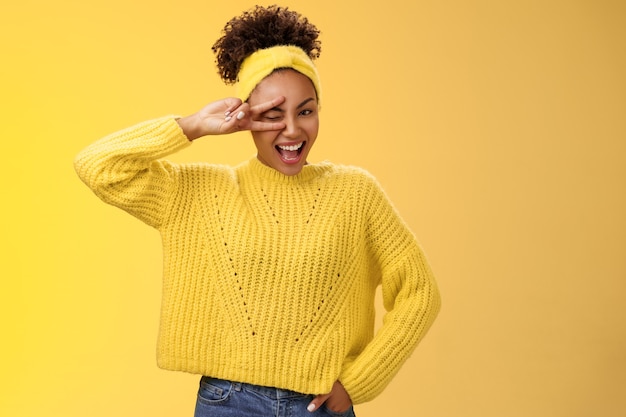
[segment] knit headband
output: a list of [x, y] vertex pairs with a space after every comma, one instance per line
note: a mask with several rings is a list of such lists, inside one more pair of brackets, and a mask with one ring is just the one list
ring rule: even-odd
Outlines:
[[275, 69], [282, 68], [291, 68], [301, 73], [306, 76], [312, 81], [316, 91], [318, 104], [320, 101], [321, 91], [319, 77], [315, 66], [311, 59], [300, 47], [290, 46], [276, 46], [259, 50], [253, 53], [244, 60], [238, 74], [238, 80], [236, 85], [238, 97], [243, 101], [247, 100], [254, 89], [263, 79], [272, 73]]

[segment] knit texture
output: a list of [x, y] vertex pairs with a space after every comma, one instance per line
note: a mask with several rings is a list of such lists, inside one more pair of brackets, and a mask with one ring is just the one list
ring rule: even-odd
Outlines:
[[[439, 294], [429, 266], [414, 236], [404, 224], [373, 177], [359, 168], [323, 163], [308, 165], [296, 176], [286, 176], [253, 158], [235, 167], [206, 164], [174, 164], [160, 158], [191, 145], [172, 116], [142, 123], [111, 135], [86, 148], [77, 157], [74, 164], [80, 177], [103, 201], [118, 206], [160, 231], [164, 250], [163, 293], [157, 352], [159, 367], [312, 394], [328, 393], [336, 379], [341, 381], [355, 404], [371, 400], [384, 389], [423, 337], [439, 310]], [[377, 286], [381, 285], [386, 312], [381, 329], [374, 335], [374, 299]]]
[[265, 78], [275, 70], [281, 68], [291, 68], [301, 73], [310, 79], [313, 84], [317, 94], [318, 106], [321, 101], [321, 85], [318, 73], [314, 63], [306, 53], [300, 48], [296, 46], [286, 45], [280, 45], [260, 50], [253, 53], [244, 60], [238, 74], [238, 80], [236, 86], [237, 94], [242, 101], [247, 101], [255, 87]]

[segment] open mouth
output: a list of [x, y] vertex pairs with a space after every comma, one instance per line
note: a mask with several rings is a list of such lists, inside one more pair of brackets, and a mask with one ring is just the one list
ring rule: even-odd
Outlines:
[[292, 145], [276, 145], [275, 147], [283, 161], [289, 163], [297, 162], [299, 159], [306, 143], [305, 141]]

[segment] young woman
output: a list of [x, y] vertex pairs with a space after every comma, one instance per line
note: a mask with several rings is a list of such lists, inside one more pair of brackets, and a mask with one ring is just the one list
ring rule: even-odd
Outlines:
[[[281, 7], [256, 7], [229, 21], [214, 48], [222, 79], [237, 86], [238, 97], [218, 100], [187, 117], [166, 117], [148, 121], [108, 136], [81, 151], [74, 164], [81, 179], [105, 202], [118, 206], [161, 232], [165, 258], [162, 308], [158, 344], [158, 365], [163, 368], [201, 374], [195, 416], [322, 415], [353, 416], [353, 404], [369, 401], [384, 389], [430, 327], [439, 309], [439, 296], [430, 268], [415, 238], [396, 212], [373, 177], [362, 169], [328, 163], [308, 164], [307, 157], [318, 136], [321, 85], [313, 60], [320, 55], [319, 31], [301, 15]], [[250, 130], [258, 155], [234, 167], [204, 163], [175, 164], [163, 159], [200, 138], [239, 131]], [[382, 328], [374, 335], [374, 297], [380, 284], [387, 313]]]

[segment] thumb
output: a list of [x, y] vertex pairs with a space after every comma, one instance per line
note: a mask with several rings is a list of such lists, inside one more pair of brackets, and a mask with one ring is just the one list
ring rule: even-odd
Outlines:
[[307, 407], [308, 412], [313, 412], [317, 410], [320, 406], [326, 402], [326, 401], [330, 396], [330, 394], [320, 394], [315, 397], [310, 403]]

